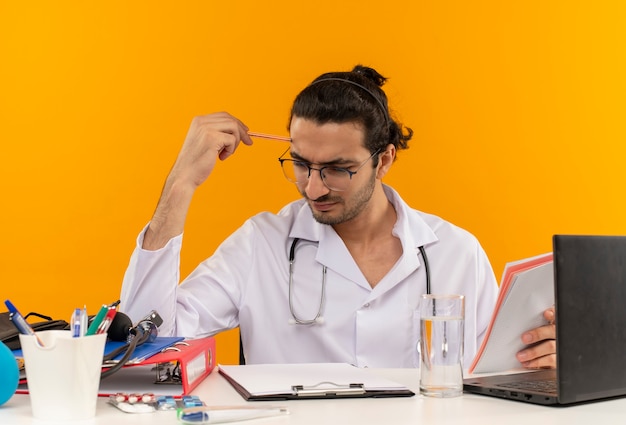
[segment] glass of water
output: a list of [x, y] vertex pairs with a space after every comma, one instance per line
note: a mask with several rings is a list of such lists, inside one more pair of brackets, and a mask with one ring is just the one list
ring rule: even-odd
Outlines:
[[439, 397], [453, 397], [461, 395], [463, 390], [463, 367], [464, 317], [464, 295], [446, 295], [424, 294], [420, 301], [420, 393], [426, 396]]

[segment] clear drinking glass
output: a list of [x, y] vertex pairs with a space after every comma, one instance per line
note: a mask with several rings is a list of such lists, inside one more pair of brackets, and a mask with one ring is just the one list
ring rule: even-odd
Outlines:
[[423, 395], [437, 397], [453, 397], [461, 395], [463, 390], [463, 366], [464, 316], [464, 295], [442, 295], [424, 294], [420, 301], [420, 391]]

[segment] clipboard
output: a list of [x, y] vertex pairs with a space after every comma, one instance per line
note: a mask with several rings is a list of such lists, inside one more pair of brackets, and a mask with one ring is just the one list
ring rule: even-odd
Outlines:
[[381, 378], [366, 370], [344, 363], [306, 363], [302, 364], [269, 364], [228, 366], [220, 365], [218, 371], [246, 401], [269, 401], [303, 399], [353, 398], [411, 397], [416, 394], [403, 385], [385, 378]]

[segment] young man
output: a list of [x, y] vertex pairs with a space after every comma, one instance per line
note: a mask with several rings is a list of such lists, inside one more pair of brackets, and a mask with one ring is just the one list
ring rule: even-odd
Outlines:
[[[152, 220], [139, 237], [122, 286], [121, 308], [135, 321], [154, 308], [164, 319], [160, 335], [174, 334], [189, 337], [205, 336], [240, 326], [247, 363], [345, 362], [364, 367], [413, 367], [418, 364], [416, 346], [419, 331], [418, 304], [420, 295], [427, 292], [464, 294], [466, 301], [465, 334], [465, 365], [469, 365], [487, 329], [498, 289], [489, 260], [473, 235], [437, 217], [410, 208], [393, 189], [381, 183], [400, 149], [406, 148], [412, 132], [390, 118], [386, 96], [380, 87], [386, 80], [373, 69], [357, 66], [350, 72], [327, 73], [317, 78], [296, 97], [290, 119], [291, 148], [280, 159], [286, 178], [295, 184], [303, 198], [284, 207], [278, 214], [262, 213], [249, 219], [179, 285], [179, 257], [186, 214], [195, 190], [209, 177], [217, 161], [229, 158], [241, 142], [252, 145], [247, 126], [226, 112], [196, 117], [167, 180]], [[547, 366], [553, 361], [553, 330], [548, 326], [529, 331], [530, 343], [547, 340], [524, 351], [526, 367]]]

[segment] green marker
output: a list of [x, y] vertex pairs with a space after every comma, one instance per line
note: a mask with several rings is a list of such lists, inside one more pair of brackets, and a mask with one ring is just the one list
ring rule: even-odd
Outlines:
[[103, 305], [97, 314], [88, 328], [86, 334], [85, 333], [86, 336], [95, 334], [99, 326], [106, 315], [108, 311], [109, 307], [107, 305]]

